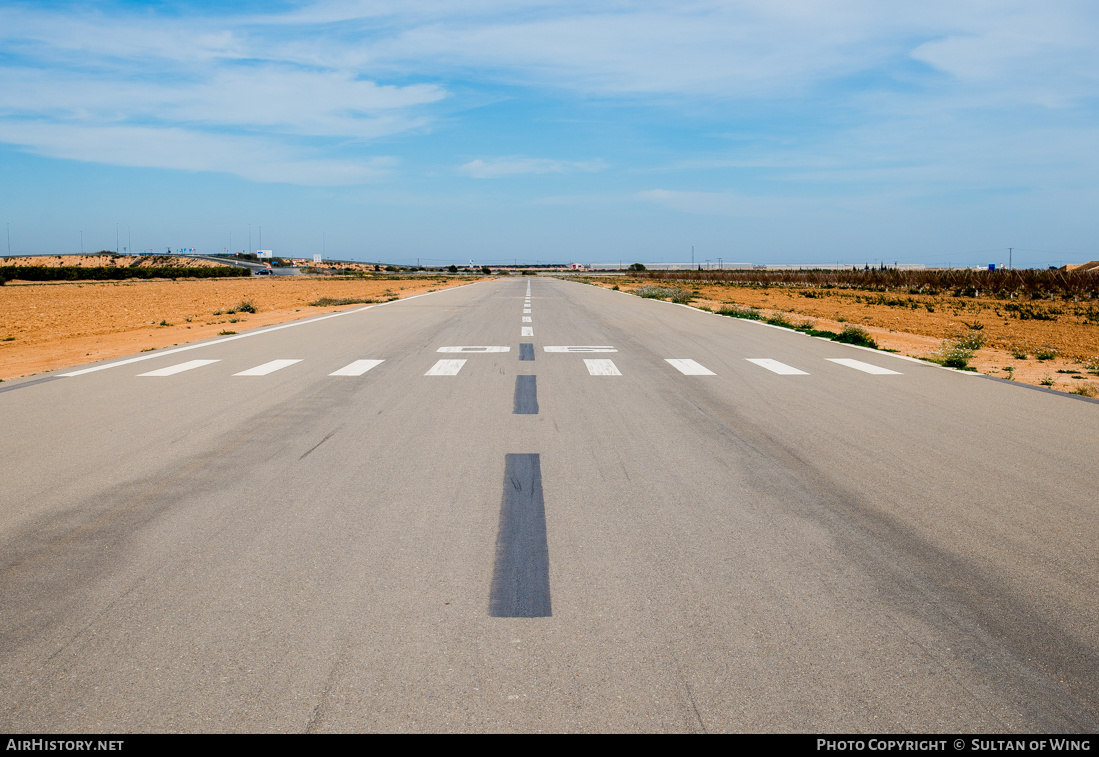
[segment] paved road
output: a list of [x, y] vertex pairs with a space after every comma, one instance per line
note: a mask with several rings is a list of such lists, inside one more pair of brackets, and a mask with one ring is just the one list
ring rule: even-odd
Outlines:
[[1099, 528], [1094, 465], [1099, 456], [1099, 405], [576, 283], [511, 277], [238, 336], [0, 386], [0, 459], [4, 460], [0, 536], [0, 731], [644, 730], [649, 731], [1092, 731], [1099, 727]]

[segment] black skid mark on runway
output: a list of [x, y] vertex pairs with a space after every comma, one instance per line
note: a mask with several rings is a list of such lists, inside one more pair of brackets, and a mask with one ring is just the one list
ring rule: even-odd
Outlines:
[[516, 379], [514, 397], [513, 414], [538, 414], [537, 388], [536, 375], [518, 375]]
[[528, 618], [552, 616], [549, 580], [549, 556], [539, 454], [507, 454], [505, 458], [505, 468], [494, 572], [490, 596], [489, 616], [494, 617]]

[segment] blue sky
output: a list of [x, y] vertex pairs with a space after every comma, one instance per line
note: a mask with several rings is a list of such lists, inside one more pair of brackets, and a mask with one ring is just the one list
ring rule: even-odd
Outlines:
[[329, 257], [398, 262], [679, 262], [691, 260], [759, 263], [890, 262], [967, 265], [1005, 262], [1010, 246], [1017, 266], [1099, 260], [1099, 6], [1089, 2], [925, 1], [910, 8], [866, 0], [747, 0], [723, 2], [352, 1], [236, 3], [85, 2], [0, 3], [0, 220], [10, 225], [12, 253], [79, 252], [116, 246], [150, 249], [193, 247], [210, 252], [259, 244], [284, 255], [309, 255], [324, 248]]

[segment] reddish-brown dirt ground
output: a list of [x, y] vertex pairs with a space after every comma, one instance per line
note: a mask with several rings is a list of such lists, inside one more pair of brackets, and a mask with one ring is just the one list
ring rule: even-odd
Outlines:
[[[0, 379], [9, 379], [216, 336], [223, 331], [237, 332], [355, 306], [351, 305], [319, 307], [309, 304], [324, 298], [349, 298], [381, 301], [468, 283], [476, 279], [439, 276], [376, 279], [288, 276], [246, 278], [27, 283], [13, 280], [0, 288]], [[240, 312], [238, 306], [250, 300], [257, 312]]]
[[[1009, 301], [990, 298], [867, 292], [855, 290], [827, 290], [805, 287], [772, 287], [684, 282], [677, 285], [693, 292], [693, 305], [716, 310], [729, 305], [758, 309], [765, 316], [783, 313], [794, 323], [812, 322], [814, 328], [840, 332], [848, 323], [864, 327], [881, 347], [917, 358], [935, 358], [946, 342], [974, 332], [984, 336], [985, 346], [977, 351], [969, 366], [989, 375], [1086, 395], [1099, 396], [1099, 308], [1094, 301], [1074, 303], [1036, 301], [1027, 303], [1032, 311], [1057, 320], [1020, 320], [1007, 306]], [[676, 282], [665, 282], [608, 277], [588, 280], [605, 287], [618, 286], [627, 292], [645, 285], [677, 286]], [[1043, 347], [1056, 354], [1049, 360], [1036, 359]]]

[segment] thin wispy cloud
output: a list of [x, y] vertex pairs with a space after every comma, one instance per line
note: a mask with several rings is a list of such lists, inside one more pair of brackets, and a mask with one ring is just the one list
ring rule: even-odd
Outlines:
[[462, 165], [458, 169], [460, 173], [473, 178], [483, 179], [498, 178], [522, 175], [557, 174], [601, 171], [607, 166], [601, 161], [566, 161], [541, 158], [532, 158], [519, 156], [484, 159], [476, 159]]

